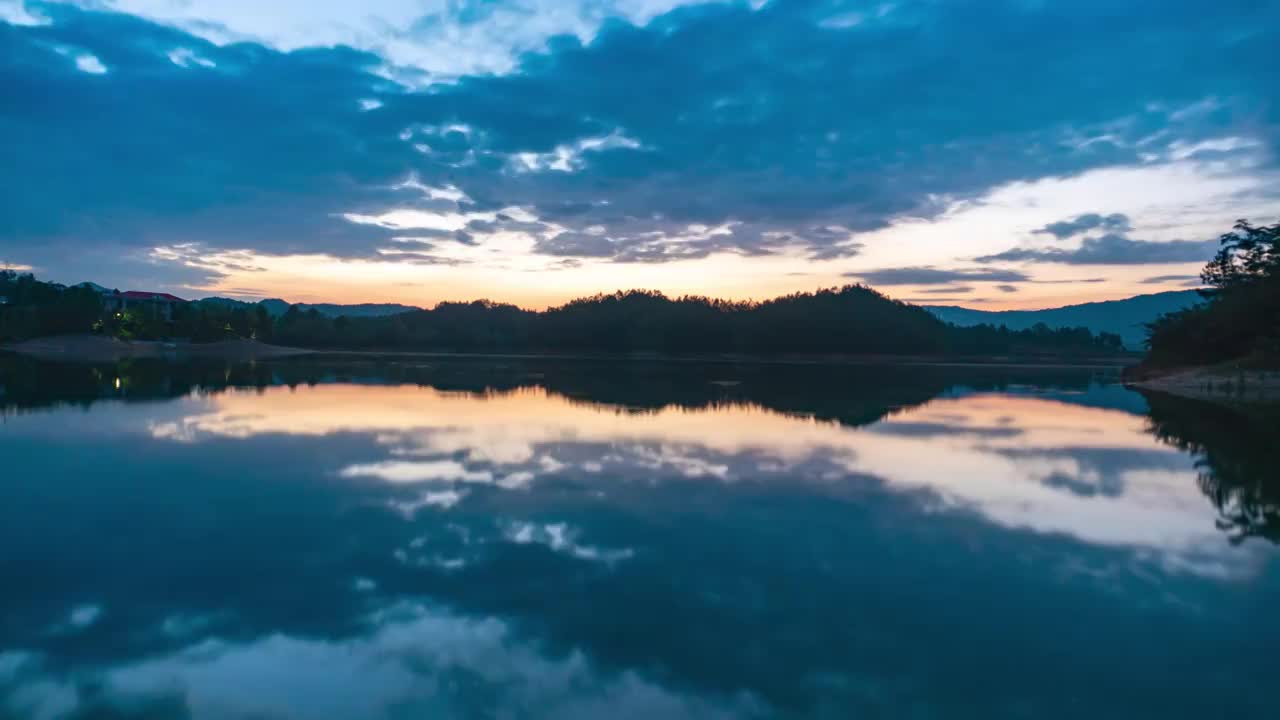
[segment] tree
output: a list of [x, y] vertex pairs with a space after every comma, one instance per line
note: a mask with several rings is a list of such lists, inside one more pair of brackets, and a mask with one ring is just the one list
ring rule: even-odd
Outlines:
[[1226, 292], [1244, 288], [1260, 282], [1274, 281], [1280, 274], [1280, 224], [1268, 226], [1254, 226], [1246, 220], [1238, 220], [1231, 232], [1220, 236], [1221, 248], [1201, 273], [1202, 280], [1217, 290], [1209, 292]]
[[1150, 367], [1218, 364], [1225, 361], [1246, 362], [1261, 365], [1274, 365], [1280, 362], [1280, 225], [1256, 226], [1240, 219], [1231, 231], [1221, 236], [1219, 250], [1203, 269], [1201, 277], [1212, 288], [1202, 292], [1208, 300], [1205, 304], [1163, 316], [1149, 325], [1148, 353], [1143, 365]]

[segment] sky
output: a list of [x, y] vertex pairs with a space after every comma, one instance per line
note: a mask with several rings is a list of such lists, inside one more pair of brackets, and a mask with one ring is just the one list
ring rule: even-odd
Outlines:
[[1038, 308], [1195, 287], [1199, 269], [1236, 219], [1280, 220], [1280, 70], [1267, 29], [1280, 27], [1280, 2], [1265, 0], [775, 0], [745, 3], [660, 0], [82, 0], [71, 2], [0, 0], [0, 266], [28, 269], [45, 279], [199, 296], [280, 297], [295, 302], [398, 302], [415, 305], [485, 298], [539, 308], [591, 293], [636, 287], [747, 300], [861, 281], [901, 300], [989, 309]]

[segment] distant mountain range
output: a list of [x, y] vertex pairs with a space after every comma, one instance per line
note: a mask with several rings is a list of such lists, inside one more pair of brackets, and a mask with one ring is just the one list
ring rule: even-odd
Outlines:
[[1121, 300], [1089, 303], [1039, 310], [984, 311], [955, 306], [924, 306], [941, 320], [960, 326], [972, 326], [981, 324], [1004, 325], [1013, 330], [1027, 329], [1039, 323], [1055, 328], [1084, 326], [1095, 332], [1110, 332], [1120, 336], [1127, 348], [1143, 349], [1147, 334], [1144, 325], [1167, 313], [1177, 311], [1202, 302], [1203, 298], [1194, 289], [1141, 295]]
[[[314, 304], [298, 303], [299, 308], [304, 312], [314, 309], [324, 316], [333, 318], [341, 316], [354, 317], [379, 317], [420, 310], [423, 308], [393, 303], [383, 304], [366, 303], [346, 305], [325, 303]], [[266, 299], [256, 302], [247, 302], [231, 298], [217, 297], [210, 297], [195, 301], [200, 303], [215, 304], [237, 307], [252, 307], [261, 304], [272, 317], [282, 316], [291, 307], [291, 303], [281, 299]]]

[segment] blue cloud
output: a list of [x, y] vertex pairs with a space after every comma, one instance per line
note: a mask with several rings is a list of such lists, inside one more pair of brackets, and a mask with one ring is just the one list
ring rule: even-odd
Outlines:
[[[250, 248], [263, 253], [317, 252], [369, 257], [390, 238], [389, 228], [345, 221], [342, 213], [372, 214], [395, 207], [440, 208], [441, 201], [394, 185], [412, 174], [430, 186], [450, 184], [466, 194], [451, 207], [468, 212], [523, 206], [540, 222], [565, 228], [561, 236], [526, 225], [546, 255], [654, 262], [724, 251], [759, 255], [797, 247], [820, 259], [857, 253], [856, 235], [904, 217], [932, 217], [956, 199], [975, 197], [1000, 184], [1139, 161], [1145, 155], [1231, 133], [1274, 149], [1280, 121], [1280, 82], [1266, 28], [1280, 26], [1280, 5], [1245, 1], [1163, 3], [1158, 14], [1141, 2], [1026, 3], [1022, 0], [952, 3], [905, 0], [881, 13], [881, 3], [777, 0], [757, 10], [738, 3], [677, 8], [642, 27], [609, 21], [586, 46], [574, 36], [553, 38], [544, 51], [524, 55], [509, 74], [468, 76], [423, 89], [395, 83], [383, 57], [342, 47], [278, 51], [248, 41], [217, 46], [184, 32], [125, 15], [34, 3], [50, 24], [31, 27], [0, 24], [0, 129], [7, 141], [0, 171], [0, 239], [19, 261], [50, 265], [87, 243], [135, 249], [182, 242], [206, 248]], [[678, 240], [692, 226], [727, 228], [727, 232]], [[104, 72], [87, 73], [75, 58], [92, 57]]]
[[948, 269], [926, 266], [922, 267], [892, 268], [849, 272], [844, 276], [859, 279], [875, 285], [893, 286], [898, 285], [943, 285], [952, 286], [956, 283], [967, 282], [999, 282], [1004, 283], [1026, 281], [1031, 279], [1022, 271], [994, 268]]
[[957, 285], [955, 286], [947, 286], [923, 289], [919, 291], [922, 294], [930, 295], [963, 294], [967, 294], [973, 292], [974, 288], [970, 286]]
[[[369, 72], [378, 58], [340, 49], [279, 54], [254, 45], [213, 46], [183, 33], [115, 14], [90, 13], [55, 5], [42, 8], [54, 23], [35, 27], [0, 26], [0, 84], [8, 100], [0, 114], [0, 130], [11, 142], [3, 172], [6, 191], [0, 199], [0, 237], [7, 241], [58, 240], [140, 246], [186, 242], [278, 252], [306, 250], [347, 254], [385, 232], [335, 220], [335, 211], [385, 205], [391, 194], [374, 188], [403, 172], [386, 143], [363, 131], [355, 96], [374, 93], [383, 82]], [[95, 56], [107, 72], [86, 74], [59, 51], [65, 47]], [[190, 48], [216, 66], [178, 66], [167, 53]]]
[[1147, 277], [1140, 281], [1143, 284], [1159, 284], [1176, 283], [1186, 287], [1202, 287], [1206, 284], [1201, 280], [1200, 275], [1179, 274], [1171, 274], [1169, 275], [1163, 275]]
[[1068, 220], [1051, 223], [1033, 232], [1041, 234], [1048, 234], [1060, 240], [1076, 236], [1092, 230], [1099, 229], [1117, 232], [1126, 232], [1131, 229], [1129, 219], [1126, 215], [1117, 213], [1104, 216], [1096, 213], [1089, 213]]
[[1078, 249], [1051, 248], [1047, 249], [1017, 248], [991, 255], [975, 258], [979, 262], [1020, 262], [1031, 261], [1077, 265], [1130, 265], [1205, 262], [1212, 257], [1217, 247], [1217, 241], [1179, 241], [1157, 242], [1131, 239], [1122, 234], [1111, 233], [1098, 237], [1084, 239]]

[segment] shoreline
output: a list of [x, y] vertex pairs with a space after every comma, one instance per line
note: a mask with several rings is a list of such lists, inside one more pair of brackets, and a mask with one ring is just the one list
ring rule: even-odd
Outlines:
[[1076, 360], [1061, 358], [1021, 358], [1006, 356], [911, 356], [889, 355], [765, 355], [725, 353], [717, 354], [604, 353], [470, 352], [391, 350], [393, 351], [363, 350], [317, 349], [312, 354], [324, 357], [466, 359], [547, 360], [694, 363], [810, 365], [878, 365], [891, 364], [908, 366], [1038, 368], [1048, 369], [1081, 368], [1120, 369], [1132, 364], [1123, 358], [1083, 358]]
[[0, 350], [44, 360], [85, 363], [107, 363], [125, 360], [146, 359], [180, 360], [194, 358], [246, 361], [314, 354], [313, 350], [271, 345], [248, 340], [221, 341], [209, 343], [150, 341], [126, 341], [94, 335], [65, 335], [40, 338], [0, 345]]
[[334, 348], [293, 348], [244, 340], [201, 343], [149, 341], [126, 341], [90, 335], [70, 335], [39, 338], [0, 346], [1, 350], [45, 360], [87, 363], [101, 363], [138, 359], [217, 359], [244, 361], [302, 356], [325, 358], [400, 358], [601, 361], [692, 363], [731, 363], [806, 365], [880, 365], [889, 364], [913, 366], [1064, 369], [1068, 368], [1118, 369], [1133, 364], [1134, 359], [1126, 356], [1069, 358], [1056, 357], [851, 355], [760, 355], [729, 353], [673, 355], [650, 352], [614, 353], [458, 352], [431, 350], [353, 350]]

